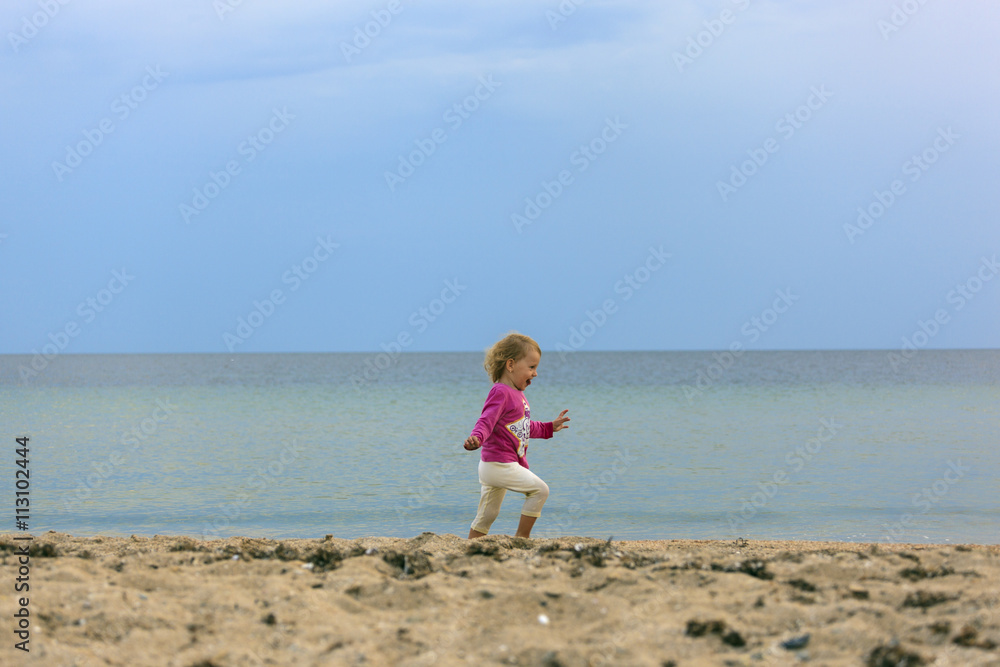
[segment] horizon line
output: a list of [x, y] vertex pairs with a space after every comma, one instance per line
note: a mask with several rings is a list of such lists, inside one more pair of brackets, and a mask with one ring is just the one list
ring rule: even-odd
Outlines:
[[[488, 348], [477, 350], [409, 350], [388, 352], [381, 349], [372, 350], [332, 351], [249, 351], [233, 352], [199, 351], [109, 352], [60, 352], [56, 354], [44, 355], [38, 351], [26, 352], [0, 352], [0, 357], [29, 356], [55, 356], [170, 355], [211, 355], [230, 356], [296, 354], [308, 355], [319, 354], [353, 354], [357, 355], [380, 354], [390, 354], [394, 356], [424, 354], [483, 354]], [[549, 351], [553, 353], [566, 354], [616, 353], [664, 353], [691, 352], [704, 353], [733, 352], [727, 348], [672, 348], [670, 349], [610, 349]], [[743, 348], [739, 353], [781, 352], [898, 352], [900, 348], [785, 348], [747, 349]], [[949, 348], [928, 348], [918, 348], [917, 352], [927, 352], [1000, 351], [1000, 347], [990, 348], [971, 347]]]

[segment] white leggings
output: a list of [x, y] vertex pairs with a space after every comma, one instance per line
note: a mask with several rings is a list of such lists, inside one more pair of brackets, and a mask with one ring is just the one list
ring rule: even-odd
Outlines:
[[531, 517], [539, 517], [543, 506], [549, 494], [549, 487], [542, 479], [516, 462], [505, 463], [480, 461], [478, 471], [481, 488], [481, 496], [476, 517], [470, 528], [481, 533], [488, 534], [490, 527], [498, 515], [506, 490], [526, 494], [526, 499], [520, 514]]

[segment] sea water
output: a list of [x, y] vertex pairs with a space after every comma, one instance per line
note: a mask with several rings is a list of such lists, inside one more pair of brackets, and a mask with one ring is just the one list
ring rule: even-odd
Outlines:
[[[786, 539], [1000, 544], [1000, 351], [920, 351], [907, 356], [883, 351], [764, 352], [584, 352], [543, 354], [538, 377], [526, 391], [533, 420], [550, 421], [564, 408], [573, 421], [551, 440], [532, 440], [526, 458], [552, 490], [533, 536], [574, 535], [621, 539]], [[61, 355], [41, 364], [30, 356], [0, 355], [0, 436], [8, 453], [1, 487], [13, 508], [16, 436], [30, 436], [31, 532], [55, 530], [76, 534], [304, 537], [414, 536], [426, 531], [466, 535], [479, 499], [478, 453], [462, 449], [490, 388], [480, 353], [372, 354]], [[523, 498], [509, 492], [492, 532], [513, 534]]]

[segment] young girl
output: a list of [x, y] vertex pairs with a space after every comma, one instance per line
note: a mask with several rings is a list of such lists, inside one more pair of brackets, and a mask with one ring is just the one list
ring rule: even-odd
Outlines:
[[550, 491], [546, 483], [529, 470], [525, 456], [529, 438], [551, 438], [553, 433], [567, 427], [566, 409], [552, 422], [543, 423], [530, 420], [530, 406], [522, 393], [536, 376], [541, 353], [539, 344], [527, 336], [511, 332], [487, 351], [484, 366], [494, 384], [487, 397], [482, 414], [463, 446], [471, 451], [483, 446], [478, 470], [481, 490], [478, 512], [469, 532], [469, 539], [485, 536], [497, 517], [506, 490], [524, 493], [526, 497], [516, 535], [528, 538]]

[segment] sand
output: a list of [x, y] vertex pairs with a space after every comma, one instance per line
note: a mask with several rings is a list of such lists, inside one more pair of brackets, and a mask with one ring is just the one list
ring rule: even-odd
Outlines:
[[9, 665], [175, 665], [181, 667], [248, 665], [679, 665], [1000, 665], [1000, 546], [880, 545], [823, 542], [605, 541], [590, 538], [524, 539], [493, 535], [473, 542], [453, 535], [424, 534], [416, 538], [286, 539], [232, 538], [207, 542], [184, 537], [80, 537], [50, 532], [33, 539], [30, 562], [30, 654], [13, 649], [17, 597], [12, 590], [18, 567], [12, 535], [0, 536], [3, 582], [0, 664]]

